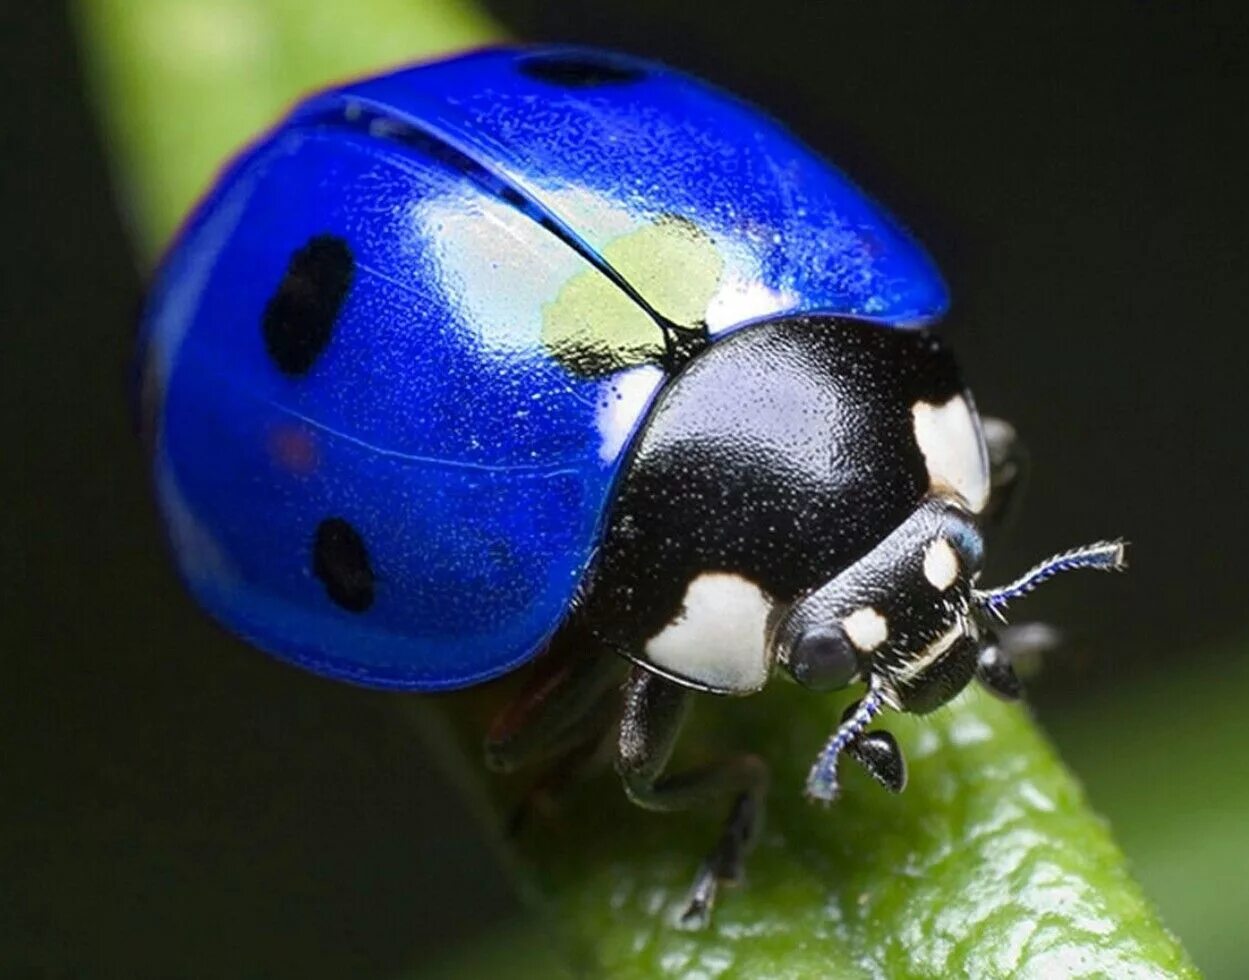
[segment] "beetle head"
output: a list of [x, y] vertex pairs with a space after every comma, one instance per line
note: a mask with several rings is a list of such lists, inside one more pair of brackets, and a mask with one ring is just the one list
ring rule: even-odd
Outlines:
[[967, 511], [945, 500], [930, 498], [872, 550], [829, 582], [798, 600], [775, 621], [771, 638], [777, 658], [800, 684], [823, 692], [865, 681], [868, 693], [831, 739], [812, 772], [808, 793], [827, 800], [836, 795], [835, 757], [861, 733], [874, 716], [886, 707], [913, 713], [927, 713], [950, 701], [976, 676], [992, 690], [1007, 696], [1017, 695], [1018, 684], [996, 647], [991, 621], [1004, 619], [1005, 605], [1061, 571], [1084, 567], [1110, 569], [1123, 568], [1123, 543], [1102, 543], [1054, 556], [1006, 587], [981, 591], [976, 584], [984, 560], [983, 537]]
[[927, 501], [870, 552], [826, 584], [793, 604], [778, 624], [773, 638], [779, 660], [799, 683], [816, 690], [832, 690], [875, 676], [884, 701], [897, 709], [920, 713], [932, 710], [957, 695], [973, 676], [981, 634], [973, 604], [973, 583], [983, 563], [982, 534], [962, 509], [936, 499]]

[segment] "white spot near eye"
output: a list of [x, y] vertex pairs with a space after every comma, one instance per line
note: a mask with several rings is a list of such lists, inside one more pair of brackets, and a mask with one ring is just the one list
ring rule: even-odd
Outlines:
[[705, 573], [690, 581], [681, 611], [675, 619], [645, 645], [645, 653], [648, 660], [675, 677], [720, 691], [747, 693], [761, 688], [767, 680], [770, 665], [766, 642], [766, 631], [771, 603], [756, 584], [738, 575], [727, 573]]
[[871, 607], [864, 607], [842, 620], [842, 625], [850, 641], [862, 652], [870, 652], [882, 644], [888, 637], [888, 625], [885, 617]]
[[957, 494], [974, 513], [981, 513], [988, 500], [990, 485], [987, 449], [968, 400], [963, 395], [956, 395], [941, 406], [919, 400], [912, 408], [914, 433], [928, 470], [931, 490], [938, 493]]
[[943, 538], [937, 538], [929, 544], [925, 552], [923, 563], [924, 576], [933, 587], [943, 592], [956, 582], [959, 572], [958, 557], [948, 541]]

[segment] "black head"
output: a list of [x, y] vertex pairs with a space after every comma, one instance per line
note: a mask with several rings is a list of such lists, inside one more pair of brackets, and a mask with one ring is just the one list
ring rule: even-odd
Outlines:
[[983, 564], [982, 536], [963, 509], [933, 498], [925, 503], [874, 549], [821, 588], [796, 602], [778, 625], [774, 638], [778, 659], [799, 683], [816, 690], [832, 690], [876, 676], [895, 709], [921, 713], [933, 710], [961, 691], [974, 674], [981, 633], [973, 607], [973, 583]]
[[1019, 684], [999, 655], [992, 621], [1004, 619], [1005, 605], [1059, 572], [1076, 568], [1116, 569], [1123, 567], [1123, 544], [1102, 543], [1054, 556], [1006, 587], [982, 591], [975, 585], [983, 564], [983, 539], [975, 522], [959, 504], [931, 497], [875, 548], [823, 586], [796, 601], [778, 620], [771, 636], [777, 658], [800, 684], [819, 691], [839, 689], [857, 681], [867, 683], [868, 692], [832, 737], [812, 771], [807, 791], [816, 798], [832, 799], [836, 794], [835, 758], [862, 734], [873, 717], [885, 708], [925, 714], [949, 702], [975, 677], [1003, 696], [1017, 696]]

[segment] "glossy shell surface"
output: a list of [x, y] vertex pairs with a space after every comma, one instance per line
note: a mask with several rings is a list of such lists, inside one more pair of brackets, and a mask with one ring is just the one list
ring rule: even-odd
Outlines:
[[370, 686], [430, 690], [462, 686], [500, 674], [532, 657], [564, 620], [597, 549], [629, 446], [674, 364], [665, 357], [665, 324], [716, 339], [753, 320], [785, 312], [818, 311], [866, 316], [901, 328], [925, 325], [945, 311], [945, 289], [927, 257], [896, 223], [836, 170], [762, 113], [703, 83], [658, 65], [581, 49], [493, 49], [360, 81], [314, 96], [230, 166], [185, 227], [162, 265], [144, 321], [140, 354], [142, 406], [160, 505], [181, 573], [198, 601], [229, 628], [265, 649], [318, 672]]

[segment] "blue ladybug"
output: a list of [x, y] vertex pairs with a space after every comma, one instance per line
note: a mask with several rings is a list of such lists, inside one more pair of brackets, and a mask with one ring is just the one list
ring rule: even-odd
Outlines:
[[726, 830], [695, 879], [685, 917], [705, 921], [720, 882], [735, 878], [757, 822], [767, 771], [757, 756], [739, 756], [690, 779], [662, 775], [691, 691], [744, 695], [759, 690], [777, 669], [817, 692], [867, 685], [815, 762], [806, 790], [818, 800], [837, 796], [836, 759], [846, 752], [890, 789], [901, 790], [906, 770], [893, 737], [866, 727], [880, 710], [927, 711], [953, 698], [973, 676], [1004, 697], [1020, 691], [994, 624], [1008, 601], [1064, 568], [1121, 566], [1121, 544], [1099, 544], [1054, 557], [1004, 589], [979, 589], [984, 533], [1018, 484], [1021, 456], [1008, 424], [981, 419], [948, 351], [929, 328], [946, 312], [947, 292], [930, 259], [899, 225], [840, 173], [767, 116], [719, 90], [657, 64], [579, 47], [491, 49], [352, 83], [311, 97], [227, 168], [165, 257], [145, 315], [139, 354], [142, 410], [160, 509], [182, 579], [208, 613], [257, 646], [318, 673], [377, 688], [432, 691], [482, 683], [546, 653], [533, 686], [489, 733], [488, 760], [502, 770], [584, 744], [620, 715], [602, 708], [627, 671], [616, 764], [630, 797], [647, 808], [672, 809], [718, 798], [731, 804]]

